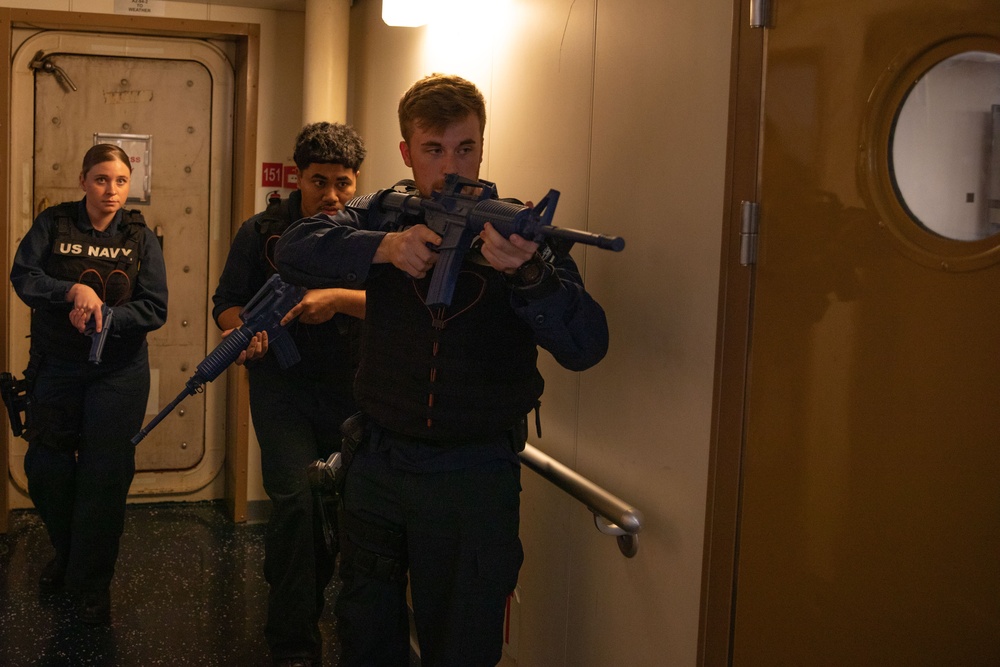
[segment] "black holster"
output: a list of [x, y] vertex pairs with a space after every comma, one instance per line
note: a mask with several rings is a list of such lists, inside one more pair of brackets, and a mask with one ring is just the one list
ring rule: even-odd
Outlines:
[[338, 516], [342, 507], [342, 497], [346, 474], [354, 455], [364, 438], [365, 420], [361, 413], [356, 413], [341, 425], [341, 450], [332, 454], [326, 461], [318, 460], [309, 465], [307, 474], [313, 494], [315, 507], [320, 520], [327, 550], [332, 556], [338, 552], [340, 540]]
[[30, 383], [27, 378], [18, 380], [10, 373], [3, 371], [0, 375], [0, 392], [14, 437], [20, 437], [29, 424], [30, 407], [31, 401]]
[[[10, 373], [4, 372], [0, 373], [0, 394], [8, 415], [9, 422], [14, 436], [21, 437], [32, 425], [33, 421], [32, 396], [35, 382], [42, 359], [40, 355], [32, 351], [29, 357], [29, 363], [24, 373], [24, 378], [19, 380]], [[29, 435], [23, 435], [27, 440]]]

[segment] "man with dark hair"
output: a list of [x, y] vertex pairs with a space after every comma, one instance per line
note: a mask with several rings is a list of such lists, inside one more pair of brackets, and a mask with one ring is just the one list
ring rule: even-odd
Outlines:
[[[280, 368], [274, 354], [269, 354], [266, 332], [255, 337], [240, 360], [249, 370], [251, 415], [260, 447], [264, 488], [273, 503], [266, 536], [264, 572], [270, 588], [265, 634], [275, 665], [321, 665], [322, 640], [318, 624], [324, 603], [324, 591], [334, 572], [335, 555], [327, 547], [306, 474], [309, 463], [326, 458], [340, 446], [339, 425], [356, 410], [351, 388], [355, 365], [353, 338], [365, 309], [364, 291], [345, 289], [311, 289], [284, 318], [302, 360], [287, 369]], [[213, 314], [219, 327], [227, 332], [241, 325], [239, 312], [275, 271], [273, 251], [277, 240], [289, 225], [302, 217], [336, 214], [354, 194], [365, 147], [359, 135], [349, 126], [323, 122], [306, 125], [298, 135], [293, 156], [299, 171], [298, 189], [285, 200], [272, 200], [264, 212], [252, 216], [237, 232], [215, 294]]]
[[[391, 229], [376, 228], [379, 217], [351, 207], [335, 216], [300, 221], [283, 235], [277, 246], [277, 265], [284, 278], [309, 287], [365, 286], [367, 299], [355, 393], [365, 423], [359, 444], [348, 464], [343, 495], [343, 531], [340, 577], [343, 583], [336, 605], [342, 666], [407, 666], [409, 649], [406, 591], [408, 581], [423, 666], [492, 667], [500, 660], [505, 600], [515, 587], [523, 555], [519, 535], [520, 452], [527, 436], [526, 414], [537, 407], [544, 383], [536, 367], [538, 345], [547, 350], [566, 368], [583, 371], [600, 361], [607, 351], [608, 333], [604, 312], [585, 290], [574, 260], [563, 250], [513, 235], [506, 238], [488, 224], [466, 256], [450, 305], [430, 308], [424, 302], [442, 238], [415, 216], [404, 213]], [[414, 179], [396, 185], [424, 198], [443, 188], [446, 173], [478, 180], [486, 119], [485, 100], [473, 83], [455, 76], [433, 75], [416, 82], [399, 102], [400, 152]]]

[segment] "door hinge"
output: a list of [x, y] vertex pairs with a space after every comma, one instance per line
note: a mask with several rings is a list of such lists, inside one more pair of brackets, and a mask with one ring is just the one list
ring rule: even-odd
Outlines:
[[741, 201], [740, 260], [742, 266], [756, 265], [758, 240], [759, 216], [759, 206], [758, 202]]
[[750, 28], [764, 28], [769, 25], [771, 0], [750, 0]]

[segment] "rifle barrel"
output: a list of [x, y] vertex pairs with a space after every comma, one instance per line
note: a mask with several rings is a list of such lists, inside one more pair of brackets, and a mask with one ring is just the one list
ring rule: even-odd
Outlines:
[[148, 434], [155, 427], [185, 398], [190, 395], [193, 395], [197, 391], [192, 391], [188, 386], [172, 401], [166, 406], [145, 426], [131, 439], [131, 445], [138, 445]]
[[614, 237], [577, 230], [558, 227], [547, 225], [543, 225], [537, 228], [540, 235], [564, 239], [588, 245], [592, 245], [606, 250], [619, 251], [623, 250], [625, 245], [625, 240], [620, 237]]

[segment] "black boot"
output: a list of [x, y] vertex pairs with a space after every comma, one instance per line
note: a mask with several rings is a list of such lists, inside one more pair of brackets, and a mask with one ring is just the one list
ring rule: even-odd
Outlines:
[[39, 589], [42, 594], [53, 594], [61, 592], [64, 586], [65, 564], [57, 558], [54, 558], [45, 565], [39, 578]]
[[110, 623], [110, 593], [107, 589], [100, 591], [83, 593], [82, 604], [79, 613], [79, 617], [82, 622], [93, 625], [106, 625]]

